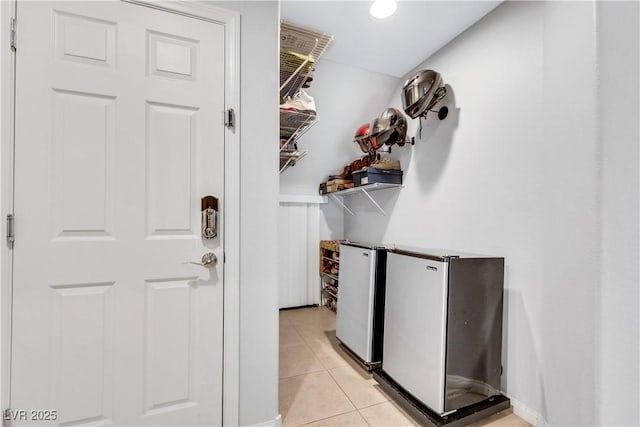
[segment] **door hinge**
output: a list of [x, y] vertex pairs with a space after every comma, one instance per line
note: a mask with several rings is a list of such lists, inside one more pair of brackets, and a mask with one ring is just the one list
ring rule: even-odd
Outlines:
[[15, 242], [14, 229], [14, 215], [12, 214], [7, 214], [6, 219], [6, 234], [7, 242], [9, 246], [13, 246], [14, 240]]
[[235, 113], [233, 108], [232, 108], [225, 110], [225, 126], [229, 128], [234, 128], [235, 126]]
[[10, 17], [10, 46], [13, 51], [15, 51], [17, 47], [17, 33], [16, 22], [16, 18], [12, 17], [11, 19]]

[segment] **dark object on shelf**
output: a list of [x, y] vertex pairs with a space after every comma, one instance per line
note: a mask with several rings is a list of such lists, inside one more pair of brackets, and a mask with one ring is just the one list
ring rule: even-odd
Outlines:
[[440, 416], [417, 400], [386, 374], [382, 370], [378, 369], [373, 372], [373, 377], [378, 383], [382, 390], [394, 400], [407, 413], [422, 426], [435, 427], [458, 427], [467, 426], [475, 422], [507, 409], [510, 407], [510, 400], [502, 394], [490, 397], [484, 400], [463, 408], [444, 416]]
[[399, 170], [386, 170], [369, 167], [360, 170], [353, 173], [354, 181], [356, 187], [375, 183], [383, 183], [402, 184], [403, 171]]
[[351, 180], [336, 178], [338, 179], [332, 179], [326, 182], [321, 183], [319, 187], [319, 193], [321, 195], [335, 192], [355, 187], [354, 186], [354, 182]]

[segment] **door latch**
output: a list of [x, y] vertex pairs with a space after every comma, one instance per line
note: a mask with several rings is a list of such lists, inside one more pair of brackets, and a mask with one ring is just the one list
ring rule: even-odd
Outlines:
[[202, 197], [201, 204], [202, 237], [206, 239], [212, 239], [216, 237], [218, 233], [217, 225], [218, 221], [218, 199], [213, 196], [210, 195]]
[[235, 113], [233, 108], [232, 108], [225, 110], [225, 119], [224, 123], [226, 127], [230, 128], [234, 128], [235, 126]]
[[14, 51], [16, 51], [17, 47], [17, 33], [16, 22], [16, 18], [12, 17], [10, 20], [10, 48]]
[[12, 247], [15, 240], [14, 231], [14, 215], [12, 214], [7, 214], [6, 219], [6, 234], [7, 244], [11, 247]]

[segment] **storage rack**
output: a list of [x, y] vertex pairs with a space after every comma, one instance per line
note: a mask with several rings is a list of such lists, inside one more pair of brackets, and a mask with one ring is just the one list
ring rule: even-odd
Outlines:
[[[280, 34], [280, 98], [284, 98], [295, 95], [310, 78], [315, 65], [333, 39], [333, 36], [295, 25], [285, 21], [281, 21]], [[280, 173], [292, 166], [306, 155], [306, 151], [298, 150], [297, 141], [317, 120], [316, 112], [310, 113], [285, 110], [280, 109]]]
[[316, 121], [316, 114], [286, 110], [280, 109], [280, 173], [290, 166], [294, 166], [296, 162], [306, 155], [306, 151], [299, 151], [297, 145], [297, 139], [301, 137]]
[[339, 267], [340, 261], [339, 250], [341, 241], [333, 240], [322, 240], [320, 243], [320, 273], [322, 281], [322, 304], [334, 311], [337, 311], [338, 292], [339, 280]]
[[311, 75], [313, 68], [333, 40], [333, 36], [296, 25], [285, 21], [281, 21], [280, 32], [280, 97], [293, 96], [302, 86]]

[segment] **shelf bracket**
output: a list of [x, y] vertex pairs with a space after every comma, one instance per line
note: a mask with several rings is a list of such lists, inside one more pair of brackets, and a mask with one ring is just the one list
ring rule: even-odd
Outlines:
[[373, 198], [364, 188], [361, 188], [361, 190], [369, 199], [375, 206], [378, 210], [383, 216], [387, 216], [386, 215], [385, 211], [382, 208]]
[[351, 215], [353, 216], [354, 214], [338, 197], [332, 194], [330, 194], [331, 198], [342, 207]]

